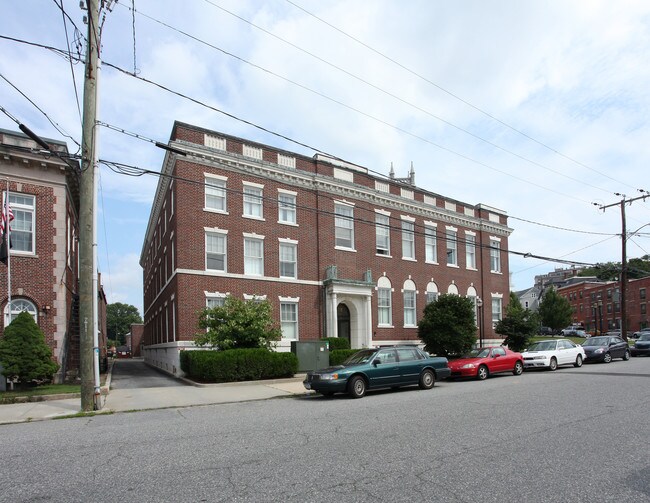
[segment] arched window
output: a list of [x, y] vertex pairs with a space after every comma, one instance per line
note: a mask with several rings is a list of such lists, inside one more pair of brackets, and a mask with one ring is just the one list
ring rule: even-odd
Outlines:
[[437, 284], [432, 281], [427, 284], [426, 293], [426, 300], [427, 304], [433, 302], [438, 299], [439, 292]]
[[457, 286], [453, 283], [449, 285], [447, 291], [448, 294], [459, 295], [459, 291]]
[[466, 296], [472, 303], [474, 307], [474, 311], [475, 323], [478, 319], [477, 302], [477, 297], [478, 297], [476, 289], [472, 286], [471, 286], [467, 289], [467, 293]]
[[4, 326], [8, 325], [22, 312], [27, 312], [33, 317], [35, 322], [38, 322], [37, 315], [37, 310], [35, 305], [30, 301], [26, 299], [20, 298], [14, 298], [11, 302], [11, 313], [9, 313], [8, 305], [5, 306], [4, 313]]
[[387, 277], [383, 276], [378, 279], [377, 286], [378, 319], [378, 326], [392, 326], [392, 304], [391, 300], [392, 296], [392, 285], [390, 281]]
[[416, 319], [416, 284], [410, 279], [409, 279], [404, 282], [403, 291], [404, 327], [413, 327], [417, 326]]

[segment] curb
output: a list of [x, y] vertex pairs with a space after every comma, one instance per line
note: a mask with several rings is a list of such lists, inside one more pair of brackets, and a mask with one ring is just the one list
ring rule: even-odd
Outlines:
[[211, 387], [223, 387], [257, 385], [267, 385], [288, 383], [295, 382], [303, 382], [306, 374], [297, 374], [291, 378], [271, 379], [251, 381], [221, 382], [223, 383], [202, 383], [194, 381], [185, 377], [176, 378], [189, 385], [196, 387], [210, 388]]

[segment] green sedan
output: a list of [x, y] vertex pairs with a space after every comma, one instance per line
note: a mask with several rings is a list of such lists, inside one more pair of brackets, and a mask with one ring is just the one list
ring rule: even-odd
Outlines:
[[341, 365], [307, 373], [306, 378], [303, 383], [306, 389], [318, 392], [326, 396], [330, 396], [337, 392], [346, 392], [355, 398], [362, 398], [368, 389], [395, 388], [411, 385], [419, 385], [421, 389], [431, 389], [437, 379], [444, 379], [450, 376], [450, 371], [447, 358], [441, 357], [432, 357], [422, 350], [413, 346], [399, 346], [387, 348], [363, 349], [354, 354]]

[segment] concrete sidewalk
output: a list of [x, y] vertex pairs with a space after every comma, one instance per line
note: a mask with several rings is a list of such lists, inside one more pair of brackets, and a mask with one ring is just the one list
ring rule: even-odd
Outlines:
[[[98, 413], [155, 409], [229, 403], [311, 394], [303, 385], [304, 374], [297, 374], [294, 378], [247, 382], [212, 384], [195, 384], [187, 386], [151, 388], [119, 389], [107, 390], [110, 386], [110, 371], [106, 386], [108, 395], [103, 397], [104, 403], [102, 408]], [[0, 424], [5, 424], [43, 420], [73, 415], [80, 412], [80, 397], [14, 404], [0, 405]]]

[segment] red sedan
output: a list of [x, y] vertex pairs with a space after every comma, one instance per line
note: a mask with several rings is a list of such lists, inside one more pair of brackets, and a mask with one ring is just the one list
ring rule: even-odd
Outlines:
[[484, 380], [491, 374], [506, 372], [511, 372], [515, 375], [521, 375], [523, 371], [523, 359], [520, 353], [511, 351], [501, 346], [487, 347], [474, 350], [468, 355], [459, 359], [450, 360], [448, 365], [451, 370], [451, 377], [474, 377], [480, 380]]

